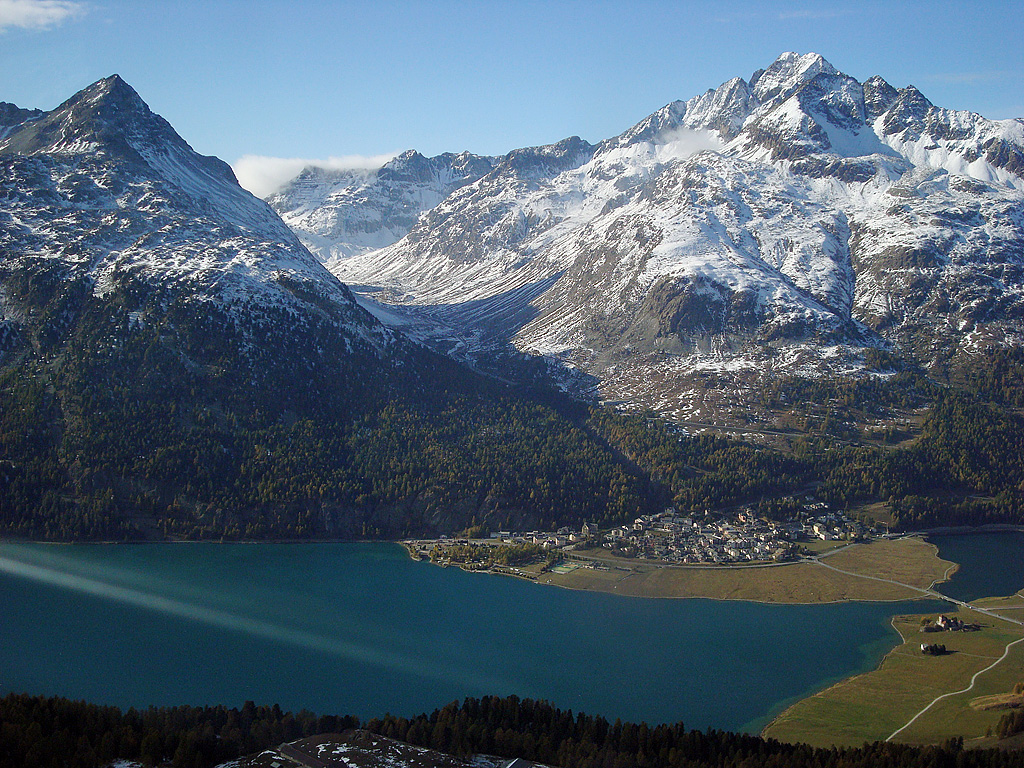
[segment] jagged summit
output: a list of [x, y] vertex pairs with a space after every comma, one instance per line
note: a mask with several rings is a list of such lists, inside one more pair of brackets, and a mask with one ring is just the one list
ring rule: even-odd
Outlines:
[[509, 342], [518, 349], [567, 361], [599, 379], [605, 395], [680, 410], [680, 373], [698, 371], [857, 371], [857, 350], [868, 345], [902, 350], [929, 366], [975, 354], [989, 344], [1011, 344], [1024, 337], [1024, 284], [1019, 267], [1024, 246], [1024, 120], [992, 121], [974, 113], [938, 108], [913, 86], [895, 88], [878, 75], [860, 83], [817, 54], [785, 53], [747, 80], [737, 77], [685, 101], [674, 100], [620, 134], [595, 145], [565, 143], [513, 151], [476, 182], [463, 186], [423, 213], [403, 240], [330, 264], [345, 282], [379, 288], [372, 295], [438, 327], [437, 342], [462, 351], [496, 349]]
[[218, 158], [200, 155], [181, 137], [165, 119], [153, 112], [133, 88], [116, 74], [88, 86], [52, 110], [13, 128], [0, 141], [0, 155], [45, 156], [56, 158], [78, 158], [86, 164], [103, 165], [106, 174], [116, 165], [120, 175], [149, 179], [161, 186], [169, 195], [183, 198], [180, 204], [205, 210], [246, 230], [257, 230], [267, 237], [296, 243], [294, 236], [262, 202], [240, 187], [230, 166]]
[[835, 76], [840, 74], [824, 57], [816, 53], [800, 54], [792, 52], [787, 52], [782, 54], [765, 70], [751, 80], [749, 84], [758, 100], [764, 102], [785, 98], [806, 83], [820, 75]]
[[876, 75], [863, 82], [863, 87], [866, 118], [871, 122], [888, 111], [892, 104], [899, 96], [899, 92], [881, 77]]
[[120, 109], [137, 110], [148, 114], [152, 114], [148, 106], [139, 95], [120, 75], [115, 73], [94, 83], [71, 98], [65, 104], [84, 101]]
[[[710, 133], [724, 154], [759, 161], [791, 163], [804, 172], [827, 173], [849, 180], [905, 172], [909, 166], [924, 162], [949, 172], [961, 167], [984, 182], [994, 180], [1024, 188], [1019, 149], [1023, 123], [1019, 120], [991, 121], [972, 113], [937, 108], [912, 85], [897, 90], [877, 75], [862, 83], [838, 70], [819, 54], [784, 53], [766, 69], [755, 72], [749, 82], [737, 77], [686, 101], [673, 101], [619, 136], [602, 143], [603, 148], [646, 142], [657, 144], [672, 141], [678, 129]], [[893, 158], [901, 168], [893, 171]]]
[[344, 170], [307, 167], [283, 188], [267, 198], [268, 202], [310, 250], [329, 266], [353, 255], [379, 249], [395, 242], [409, 232], [423, 212], [432, 208], [455, 190], [476, 181], [491, 171], [499, 159], [474, 155], [468, 152], [443, 154], [429, 159], [415, 150], [407, 150], [375, 170], [358, 169]]
[[553, 144], [514, 150], [506, 155], [501, 165], [506, 166], [524, 177], [537, 178], [547, 177], [577, 166], [590, 156], [594, 147], [578, 136], [571, 136]]
[[188, 147], [166, 121], [153, 113], [133, 88], [117, 75], [112, 75], [89, 86], [65, 101], [16, 137], [10, 138], [0, 150], [14, 151], [22, 154], [47, 153], [61, 153], [70, 154], [91, 151], [132, 151], [135, 143], [146, 142], [152, 144], [169, 141], [180, 146]]
[[[0, 238], [5, 254], [0, 280], [35, 270], [40, 257], [70, 286], [87, 286], [88, 293], [102, 298], [119, 297], [137, 312], [138, 322], [157, 321], [172, 307], [211, 302], [247, 328], [255, 311], [313, 313], [326, 323], [346, 327], [346, 335], [378, 349], [389, 344], [390, 335], [357, 306], [349, 292], [300, 243], [267, 204], [240, 188], [229, 166], [218, 159], [199, 155], [116, 74], [90, 85], [51, 111], [17, 124], [0, 143], [0, 160], [6, 193], [0, 225]], [[16, 317], [18, 312], [1, 308], [0, 317]]]

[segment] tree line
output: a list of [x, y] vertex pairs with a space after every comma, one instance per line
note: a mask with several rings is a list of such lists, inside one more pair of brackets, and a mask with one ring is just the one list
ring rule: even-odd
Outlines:
[[962, 739], [951, 739], [940, 745], [921, 747], [884, 742], [867, 743], [860, 747], [818, 748], [718, 730], [687, 730], [683, 723], [653, 725], [616, 721], [557, 708], [547, 702], [513, 696], [469, 698], [411, 718], [389, 715], [364, 722], [353, 716], [317, 716], [309, 712], [287, 713], [277, 706], [259, 706], [247, 701], [242, 708], [181, 706], [123, 710], [55, 697], [10, 694], [0, 699], [0, 765], [22, 768], [91, 768], [118, 760], [137, 761], [147, 766], [170, 765], [179, 768], [206, 768], [314, 734], [341, 732], [360, 727], [380, 735], [463, 758], [479, 753], [509, 758], [518, 757], [564, 768], [1018, 768], [1024, 765], [1024, 752], [992, 749], [963, 749]]

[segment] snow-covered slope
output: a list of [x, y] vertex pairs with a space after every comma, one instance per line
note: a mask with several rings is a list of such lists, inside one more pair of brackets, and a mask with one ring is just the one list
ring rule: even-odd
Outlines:
[[342, 259], [392, 244], [406, 234], [416, 223], [421, 213], [435, 206], [454, 190], [476, 180], [491, 170], [496, 159], [464, 153], [440, 155], [429, 159], [410, 149], [376, 170], [331, 170], [315, 166], [307, 167], [282, 189], [269, 197], [268, 201], [311, 251], [330, 267]]
[[[348, 289], [332, 276], [303, 246], [268, 205], [239, 187], [227, 163], [195, 153], [165, 120], [154, 114], [133, 89], [116, 75], [95, 83], [47, 114], [10, 114], [21, 118], [0, 142], [0, 313], [7, 340], [33, 329], [28, 307], [43, 300], [35, 289], [43, 280], [52, 280], [58, 293], [80, 288], [131, 313], [133, 324], [161, 323], [171, 308], [191, 306], [201, 315], [204, 302], [213, 304], [245, 333], [270, 317], [288, 316], [332, 326], [352, 342], [377, 352], [391, 343], [392, 335], [358, 307]], [[53, 327], [66, 332], [74, 326], [71, 317]]]
[[628, 368], [649, 379], [650, 370], [683, 371], [708, 366], [795, 370], [847, 370], [859, 347], [895, 345], [929, 365], [994, 344], [1019, 341], [1024, 301], [1024, 121], [991, 119], [934, 107], [912, 86], [897, 90], [876, 76], [860, 84], [817, 55], [786, 54], [747, 81], [737, 78], [685, 102], [673, 102], [618, 136], [592, 146], [578, 139], [510, 153], [482, 178], [453, 192], [430, 211], [398, 243], [332, 264], [335, 274], [374, 297], [427, 320], [464, 350], [505, 344], [569, 361], [602, 380], [609, 396], [623, 395], [608, 384]]

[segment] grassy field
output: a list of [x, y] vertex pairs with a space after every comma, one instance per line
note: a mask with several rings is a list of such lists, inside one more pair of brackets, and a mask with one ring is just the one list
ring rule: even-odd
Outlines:
[[[964, 622], [982, 624], [981, 632], [921, 633], [919, 616], [899, 616], [892, 622], [906, 641], [891, 652], [878, 669], [841, 682], [789, 708], [764, 730], [764, 735], [786, 741], [799, 741], [819, 745], [858, 745], [866, 741], [886, 739], [940, 695], [968, 688], [973, 675], [998, 660], [1009, 642], [1024, 636], [1024, 629], [966, 609], [957, 613]], [[979, 676], [972, 691], [943, 699], [896, 737], [898, 741], [933, 744], [954, 735], [976, 740], [984, 737], [987, 729], [994, 726], [1003, 713], [997, 710], [975, 710], [969, 703], [979, 697], [1005, 693], [1024, 678], [1024, 643], [1011, 649], [1008, 657], [993, 669]], [[926, 656], [919, 651], [922, 642], [944, 644], [951, 653], [941, 656]]]
[[958, 566], [954, 563], [940, 559], [937, 554], [938, 550], [934, 545], [917, 538], [880, 539], [865, 545], [850, 547], [829, 555], [825, 561], [830, 565], [845, 571], [896, 581], [925, 589], [952, 576]]
[[803, 548], [816, 555], [827, 553], [840, 548], [844, 546], [844, 542], [837, 540], [814, 540], [800, 544]]
[[973, 604], [996, 612], [1001, 615], [1018, 620], [1024, 620], [1024, 589], [1023, 591], [1012, 596], [989, 598], [973, 601]]
[[[566, 574], [544, 573], [537, 581], [567, 588], [602, 591], [636, 597], [695, 597], [744, 600], [775, 603], [817, 603], [850, 600], [892, 601], [919, 598], [921, 593], [898, 585], [838, 572], [813, 562], [802, 562], [760, 568], [658, 566], [639, 561], [606, 556], [596, 560], [605, 569], [581, 568]], [[942, 579], [952, 564], [938, 558], [936, 548], [918, 539], [898, 539], [859, 544], [827, 556], [826, 562], [841, 570], [866, 576], [891, 579], [926, 588], [934, 581]]]

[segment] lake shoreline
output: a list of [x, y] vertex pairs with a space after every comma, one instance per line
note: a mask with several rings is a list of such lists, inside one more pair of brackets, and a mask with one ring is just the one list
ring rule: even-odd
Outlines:
[[[177, 538], [134, 540], [58, 541], [0, 536], [0, 543], [10, 543], [66, 545], [104, 545], [199, 544], [310, 544], [323, 543], [340, 544], [347, 543], [402, 544], [409, 538], [389, 539], [344, 538], [278, 538], [256, 539], [193, 539]], [[1024, 525], [997, 523], [992, 523], [979, 526], [953, 526], [914, 530], [909, 530], [899, 535], [900, 538], [919, 536], [969, 535], [1014, 532], [1024, 533]], [[760, 568], [766, 565], [736, 564], [695, 564], [676, 564], [669, 567], [694, 568]], [[774, 565], [787, 565], [791, 563], [779, 563]]]
[[[943, 632], [943, 648], [948, 644], [952, 652], [925, 663], [917, 614], [894, 616], [891, 623], [901, 641], [881, 659], [875, 669], [842, 679], [813, 695], [796, 701], [779, 713], [759, 732], [765, 737], [807, 742], [817, 746], [860, 744], [866, 741], [898, 738], [913, 743], [937, 743], [947, 738], [961, 736], [973, 746], [992, 746], [992, 739], [986, 735], [996, 725], [1000, 712], [986, 714], [971, 706], [974, 696], [1003, 694], [1019, 681], [1018, 671], [1024, 655], [1017, 651], [1014, 663], [989, 663], [1003, 652], [1003, 661], [1024, 634], [1021, 622], [1024, 618], [1024, 566], [1011, 573], [991, 570], [993, 563], [1019, 562], [1020, 539], [1005, 536], [1024, 532], [1018, 527], [982, 531], [972, 529], [932, 534], [946, 546], [945, 556], [956, 558], [967, 579], [961, 579], [946, 598], [956, 601], [966, 582], [974, 593], [960, 595], [968, 602], [946, 607], [942, 611], [980, 629], [973, 632]], [[990, 536], [989, 542], [978, 544], [980, 532]], [[1017, 547], [1015, 556], [1008, 550]]]
[[[567, 573], [557, 573], [546, 567], [527, 566], [516, 568], [504, 566], [475, 567], [465, 564], [449, 564], [470, 573], [515, 577], [545, 586], [554, 586], [576, 591], [600, 592], [638, 598], [734, 600], [765, 604], [809, 605], [860, 602], [892, 603], [928, 597], [926, 591], [948, 580], [957, 570], [959, 564], [940, 559], [936, 545], [915, 534], [902, 537], [845, 545], [819, 555], [788, 562], [753, 565], [665, 564], [640, 560], [611, 560], [574, 553], [571, 563], [578, 566]], [[411, 540], [402, 543], [413, 560], [430, 562], [437, 567], [449, 567], [425, 559]], [[846, 567], [840, 568], [824, 564], [826, 560]]]

